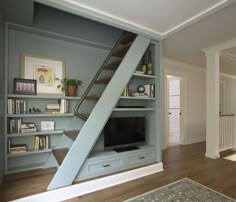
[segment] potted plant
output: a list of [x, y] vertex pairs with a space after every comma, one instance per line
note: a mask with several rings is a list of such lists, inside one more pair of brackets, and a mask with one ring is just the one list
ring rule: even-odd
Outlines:
[[82, 84], [82, 81], [81, 80], [73, 79], [67, 79], [65, 78], [61, 80], [61, 84], [58, 85], [57, 88], [62, 88], [60, 89], [64, 92], [65, 90], [66, 96], [76, 96], [76, 94], [78, 86]]

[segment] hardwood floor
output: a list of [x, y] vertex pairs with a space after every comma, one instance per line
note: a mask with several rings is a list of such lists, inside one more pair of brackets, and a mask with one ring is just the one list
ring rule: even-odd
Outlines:
[[[187, 177], [213, 189], [231, 197], [236, 199], [236, 164], [235, 162], [223, 159], [212, 160], [204, 157], [205, 153], [205, 143], [199, 143], [185, 146], [175, 146], [163, 151], [163, 157], [164, 171], [156, 174], [151, 175], [132, 181], [99, 191], [79, 197], [68, 200], [68, 202], [79, 201], [85, 202], [112, 201], [112, 202], [121, 201], [143, 193], [167, 184], [185, 177]], [[38, 193], [45, 191], [47, 186], [55, 171], [55, 169], [48, 169], [46, 170], [35, 170], [35, 171], [13, 174], [6, 176], [0, 192], [0, 201], [7, 201]]]

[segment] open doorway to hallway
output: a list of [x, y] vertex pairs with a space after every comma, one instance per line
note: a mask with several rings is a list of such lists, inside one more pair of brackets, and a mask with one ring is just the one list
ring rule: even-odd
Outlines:
[[169, 128], [168, 141], [168, 146], [180, 145], [180, 130], [181, 110], [181, 104], [180, 106], [181, 98], [181, 93], [180, 88], [181, 78], [176, 76], [171, 75], [167, 75], [167, 82], [168, 92], [167, 96], [169, 119], [168, 117], [169, 125], [168, 123]]

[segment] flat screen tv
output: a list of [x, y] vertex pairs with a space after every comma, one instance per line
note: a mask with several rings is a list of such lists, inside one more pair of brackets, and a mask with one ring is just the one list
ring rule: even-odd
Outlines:
[[104, 146], [105, 150], [109, 150], [123, 148], [134, 146], [137, 146], [145, 143], [145, 117], [114, 117], [110, 118], [105, 126], [104, 131]]

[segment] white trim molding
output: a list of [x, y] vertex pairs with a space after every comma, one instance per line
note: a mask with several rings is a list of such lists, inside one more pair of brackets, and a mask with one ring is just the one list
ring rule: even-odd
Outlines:
[[164, 108], [164, 129], [163, 148], [167, 148], [168, 144], [169, 130], [169, 116], [168, 97], [168, 86], [167, 75], [169, 74], [180, 78], [180, 94], [181, 92], [180, 101], [181, 114], [180, 125], [180, 144], [185, 144], [185, 142], [187, 134], [187, 87], [186, 89], [187, 81], [187, 73], [184, 71], [178, 71], [170, 69], [164, 69], [164, 94], [163, 98]]
[[202, 142], [206, 141], [206, 137], [204, 136], [202, 137], [200, 137], [188, 139], [185, 141], [185, 145], [191, 144], [195, 143]]
[[19, 199], [13, 201], [17, 202], [27, 202], [32, 201], [36, 202], [49, 201], [51, 202], [62, 201], [83, 195], [100, 190], [123, 183], [153, 174], [163, 171], [163, 164], [161, 163], [157, 163], [155, 164], [136, 169], [124, 172], [109, 176], [98, 179], [93, 180], [65, 187], [49, 191], [26, 197]]
[[[163, 57], [162, 60], [162, 64], [172, 65], [177, 67], [179, 69], [177, 70], [182, 69], [184, 72], [184, 69], [189, 69], [197, 71], [204, 72], [206, 73], [206, 68], [201, 66], [194, 65], [180, 61], [179, 61], [165, 57]], [[220, 76], [232, 79], [236, 79], [236, 76], [224, 73], [220, 73]]]
[[236, 38], [229, 40], [226, 41], [212, 46], [202, 49], [203, 52], [207, 55], [211, 53], [218, 52], [220, 52], [226, 49], [233, 48], [231, 47], [236, 47]]

